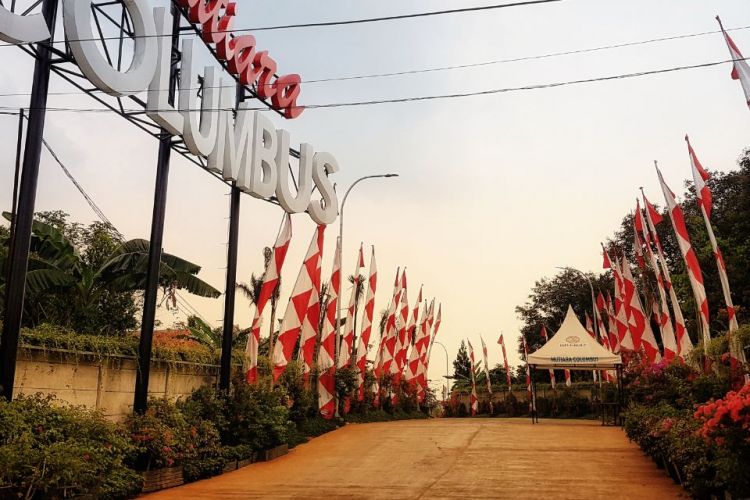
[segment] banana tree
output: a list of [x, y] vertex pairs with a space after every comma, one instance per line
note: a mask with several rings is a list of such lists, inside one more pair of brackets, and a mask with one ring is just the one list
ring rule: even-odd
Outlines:
[[[64, 296], [71, 312], [89, 311], [106, 314], [107, 294], [139, 291], [145, 288], [148, 265], [149, 241], [138, 239], [115, 243], [99, 264], [93, 265], [83, 258], [75, 246], [60, 229], [40, 221], [34, 221], [32, 228], [31, 250], [26, 283], [26, 291], [29, 298], [52, 294]], [[215, 298], [221, 296], [219, 291], [197, 277], [201, 267], [174, 255], [163, 253], [160, 264], [159, 285], [166, 294], [181, 289], [199, 296]], [[0, 285], [0, 292], [4, 293], [4, 281]], [[4, 212], [4, 217], [10, 221], [11, 215]]]

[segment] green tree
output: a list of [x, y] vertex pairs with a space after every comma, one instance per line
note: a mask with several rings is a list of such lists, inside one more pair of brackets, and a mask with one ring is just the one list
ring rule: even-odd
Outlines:
[[[571, 269], [564, 269], [552, 278], [543, 278], [536, 282], [525, 304], [516, 307], [516, 312], [524, 324], [521, 329], [521, 333], [525, 336], [529, 352], [534, 352], [545, 343], [541, 335], [541, 327], [545, 326], [548, 330], [548, 334], [552, 335], [562, 323], [570, 304], [580, 319], [586, 314], [592, 315], [591, 292], [588, 283], [581, 274]], [[605, 292], [612, 289], [613, 284], [610, 273], [599, 275], [588, 274], [596, 291], [601, 291]], [[518, 352], [523, 356], [523, 345], [519, 336], [518, 345]]]
[[453, 361], [454, 373], [453, 371], [454, 385], [462, 385], [466, 383], [466, 380], [470, 380], [472, 367], [465, 341], [462, 340], [455, 360]]
[[[29, 264], [26, 282], [24, 325], [31, 326], [46, 322], [90, 333], [121, 333], [136, 326], [137, 293], [145, 288], [149, 245], [148, 241], [139, 239], [121, 241], [117, 232], [109, 225], [98, 223], [85, 227], [79, 224], [68, 224], [64, 212], [43, 213], [33, 222]], [[221, 293], [197, 277], [201, 267], [174, 255], [163, 253], [161, 261], [159, 283], [165, 296], [171, 297], [179, 288], [203, 297], [218, 297]], [[0, 283], [0, 292], [4, 292], [4, 274]]]

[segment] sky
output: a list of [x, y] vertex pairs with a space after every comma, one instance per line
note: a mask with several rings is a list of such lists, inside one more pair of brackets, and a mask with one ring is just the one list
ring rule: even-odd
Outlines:
[[[584, 271], [600, 271], [599, 242], [609, 237], [633, 206], [640, 185], [654, 201], [661, 197], [652, 161], [658, 160], [668, 183], [679, 194], [690, 173], [684, 137], [687, 132], [705, 167], [721, 171], [732, 170], [744, 148], [750, 146], [750, 113], [728, 64], [636, 78], [472, 97], [373, 106], [309, 109], [294, 121], [270, 115], [275, 125], [290, 130], [293, 147], [304, 141], [335, 155], [342, 169], [333, 177], [340, 194], [360, 176], [394, 172], [399, 178], [364, 181], [354, 189], [346, 204], [343, 272], [352, 275], [359, 244], [376, 247], [379, 276], [375, 312], [386, 308], [397, 266], [407, 267], [411, 304], [421, 283], [426, 297], [435, 299], [443, 305], [443, 321], [439, 336], [452, 362], [461, 339], [484, 337], [489, 345], [491, 366], [502, 361], [496, 338], [504, 331], [511, 365], [520, 363], [515, 347], [520, 323], [513, 308], [524, 302], [536, 280], [556, 273], [555, 266], [571, 266]], [[404, 71], [549, 54], [717, 30], [717, 13], [728, 28], [750, 26], [750, 13], [744, 0], [628, 0], [564, 0], [550, 4], [368, 24], [255, 32], [257, 43], [277, 60], [280, 73], [299, 73], [304, 80]], [[586, 53], [401, 76], [303, 84], [299, 102], [304, 105], [458, 93], [568, 81], [727, 60], [729, 54], [720, 34], [709, 35]], [[45, 138], [115, 226], [129, 238], [149, 238], [157, 148], [157, 142], [118, 116], [107, 113], [50, 112], [46, 121]], [[201, 278], [224, 290], [229, 201], [227, 186], [178, 155], [171, 162], [164, 249], [202, 265]], [[238, 0], [236, 28], [373, 17], [466, 7], [458, 1]], [[243, 195], [241, 212], [238, 280], [263, 272], [262, 248], [273, 244], [283, 214], [278, 206]], [[67, 211], [75, 221], [90, 223], [97, 218], [46, 151], [42, 158], [36, 209]], [[1, 47], [0, 93], [29, 93], [33, 63], [27, 55], [15, 47]], [[293, 216], [293, 238], [283, 273], [282, 303], [286, 301], [315, 227], [306, 213]], [[11, 202], [16, 123], [13, 117], [0, 116], [0, 205], [7, 209]], [[221, 323], [224, 301], [182, 295], [216, 327]], [[329, 279], [338, 226], [338, 222], [327, 228], [322, 277]], [[50, 96], [49, 106], [90, 108], [95, 104], [88, 96]], [[436, 381], [445, 374], [445, 354], [436, 346], [429, 376]], [[235, 322], [246, 328], [253, 317], [248, 302], [239, 295]], [[750, 28], [731, 32], [740, 49], [750, 53]], [[0, 107], [28, 106], [28, 96], [0, 96]], [[164, 325], [184, 319], [184, 315], [160, 310], [158, 316]], [[73, 89], [53, 76], [51, 92]]]

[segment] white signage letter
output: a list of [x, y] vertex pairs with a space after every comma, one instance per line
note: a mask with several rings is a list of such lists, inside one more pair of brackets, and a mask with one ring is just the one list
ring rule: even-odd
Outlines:
[[123, 73], [112, 67], [104, 57], [97, 46], [97, 37], [93, 34], [92, 19], [92, 0], [63, 0], [63, 16], [65, 31], [76, 62], [86, 77], [101, 90], [113, 96], [124, 96], [140, 93], [148, 87], [156, 70], [157, 56], [157, 44], [154, 20], [147, 0], [121, 0], [130, 15], [133, 24], [134, 38], [134, 51], [132, 61], [127, 71]]
[[165, 8], [154, 8], [154, 16], [156, 31], [158, 36], [157, 41], [158, 47], [156, 71], [148, 89], [146, 113], [152, 120], [174, 135], [182, 135], [184, 121], [182, 116], [168, 103], [172, 53], [171, 32], [173, 18], [171, 14], [166, 14]]
[[221, 96], [220, 101], [222, 109], [219, 114], [218, 132], [216, 146], [208, 159], [208, 169], [221, 174], [225, 180], [238, 180], [241, 165], [245, 162], [249, 164], [249, 154], [246, 149], [251, 142], [253, 113], [247, 110], [248, 103], [241, 103], [235, 118], [231, 108], [236, 98], [236, 89], [235, 85], [227, 86], [221, 81]]
[[322, 195], [321, 199], [311, 201], [308, 208], [311, 218], [319, 224], [329, 224], [335, 221], [338, 214], [338, 200], [337, 195], [328, 176], [340, 170], [334, 157], [330, 153], [320, 152], [315, 154], [313, 161], [313, 179], [315, 184]]
[[184, 133], [183, 137], [188, 148], [193, 154], [208, 157], [215, 147], [217, 134], [219, 90], [216, 86], [215, 68], [208, 66], [204, 68], [203, 91], [201, 109], [197, 110], [197, 87], [198, 83], [193, 62], [193, 40], [184, 40], [182, 46], [182, 60], [180, 74], [179, 108], [184, 118]]
[[289, 213], [297, 213], [305, 211], [309, 205], [312, 192], [312, 167], [314, 150], [310, 144], [301, 144], [297, 182], [297, 195], [292, 194], [289, 182], [289, 136], [287, 131], [279, 130], [279, 141], [276, 162], [278, 169], [278, 177], [276, 189], [276, 196], [282, 208]]
[[10, 43], [14, 43], [18, 44], [38, 42], [50, 38], [50, 32], [42, 14], [33, 14], [24, 16], [12, 13], [6, 8], [0, 5], [0, 40]]
[[267, 198], [273, 195], [277, 184], [278, 170], [275, 159], [277, 150], [276, 145], [277, 140], [275, 128], [269, 119], [260, 113], [256, 112], [254, 118], [252, 149], [250, 166], [249, 193], [258, 198]]

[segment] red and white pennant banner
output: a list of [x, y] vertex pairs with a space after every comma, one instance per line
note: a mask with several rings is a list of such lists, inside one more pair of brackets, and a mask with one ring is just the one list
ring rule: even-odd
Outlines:
[[664, 219], [662, 217], [644, 194], [643, 197], [645, 208], [645, 214], [647, 225], [651, 235], [654, 246], [656, 247], [658, 259], [664, 281], [664, 285], [668, 293], [674, 315], [674, 327], [677, 344], [677, 351], [679, 356], [684, 359], [692, 348], [692, 344], [687, 333], [686, 324], [682, 313], [680, 304], [671, 281], [671, 277], [659, 236], [656, 230], [656, 226]]
[[365, 312], [356, 356], [358, 400], [363, 402], [364, 398], [364, 384], [366, 371], [367, 357], [371, 335], [374, 310], [375, 295], [377, 288], [377, 268], [375, 256], [375, 250], [373, 246], [371, 255], [370, 266], [367, 284], [367, 289], [364, 312]]
[[354, 342], [355, 314], [355, 309], [357, 305], [357, 294], [359, 287], [359, 281], [361, 270], [364, 266], [364, 262], [363, 249], [361, 244], [358, 253], [356, 270], [353, 276], [354, 280], [350, 296], [344, 327], [344, 334], [341, 341], [338, 359], [338, 367], [341, 368], [351, 364], [353, 343]]
[[703, 278], [698, 259], [692, 247], [685, 221], [683, 212], [680, 206], [676, 201], [674, 194], [665, 182], [660, 170], [655, 166], [668, 209], [677, 241], [688, 270], [688, 274], [696, 303], [699, 308], [701, 323], [701, 330], [704, 343], [704, 350], [706, 350], [710, 339], [709, 312], [706, 293]]
[[329, 419], [333, 418], [335, 414], [334, 400], [335, 388], [335, 374], [336, 366], [335, 362], [336, 328], [338, 301], [341, 284], [341, 252], [340, 242], [337, 238], [337, 244], [331, 278], [328, 290], [329, 300], [326, 308], [321, 337], [321, 343], [317, 360], [319, 372], [318, 382], [319, 404], [319, 411], [322, 417]]
[[[551, 383], [551, 387], [554, 391], [556, 387], [555, 373], [553, 369], [549, 369], [549, 374]], [[541, 335], [545, 343], [545, 344], [549, 341], [548, 334], [546, 328], [542, 324], [541, 331]]]
[[[636, 211], [634, 219], [634, 234], [636, 239], [635, 244], [642, 245], [645, 241], [645, 247], [649, 265], [653, 272], [656, 278], [659, 295], [659, 310], [657, 313], [659, 328], [662, 339], [664, 359], [668, 362], [675, 358], [678, 354], [677, 342], [668, 306], [666, 291], [663, 278], [655, 255], [651, 247], [650, 240], [650, 235], [640, 205], [640, 201], [637, 199]], [[643, 240], [642, 242], [639, 235], [643, 235]]]
[[739, 80], [744, 93], [747, 105], [750, 107], [750, 65], [747, 60], [745, 60], [739, 49], [730, 36], [725, 31], [719, 16], [715, 16], [719, 23], [732, 59], [733, 61], [733, 68], [731, 74], [731, 78], [735, 80]]
[[480, 334], [480, 340], [482, 345], [483, 357], [484, 369], [486, 377], [486, 381], [488, 393], [490, 396], [492, 393], [492, 388], [491, 383], [490, 372], [487, 347], [484, 340]]
[[[246, 373], [246, 382], [251, 383], [257, 382], [257, 370], [258, 350], [263, 311], [269, 300], [273, 295], [279, 283], [279, 278], [292, 236], [291, 217], [286, 213], [283, 218], [281, 227], [272, 251], [272, 255], [263, 274], [261, 286], [259, 294], [255, 301], [256, 307], [252, 324], [246, 347], [246, 355], [248, 359], [248, 369]], [[273, 333], [273, 325], [271, 325], [271, 336]]]
[[478, 401], [476, 389], [475, 376], [475, 361], [474, 350], [471, 342], [467, 339], [469, 350], [470, 359], [471, 367], [470, 371], [471, 373], [471, 385], [470, 406], [470, 410], [471, 416], [475, 416], [478, 412]]
[[274, 383], [279, 378], [292, 358], [295, 346], [299, 337], [302, 326], [307, 314], [314, 288], [314, 278], [318, 268], [318, 261], [321, 257], [325, 225], [319, 225], [314, 234], [290, 297], [280, 328], [278, 338], [274, 346], [273, 359], [273, 375]]
[[506, 376], [506, 380], [508, 387], [508, 391], [512, 391], [512, 387], [510, 371], [503, 334], [501, 333], [497, 343], [501, 345], [502, 352], [504, 365]]
[[306, 387], [309, 382], [309, 376], [313, 369], [316, 360], [314, 360], [321, 312], [320, 307], [321, 272], [323, 244], [323, 231], [318, 231], [318, 254], [314, 269], [309, 270], [312, 283], [312, 290], [306, 315], [302, 323], [300, 338], [298, 359], [302, 360], [302, 370]]
[[728, 338], [731, 357], [735, 363], [746, 364], [744, 352], [733, 338], [734, 334], [739, 328], [731, 295], [729, 281], [723, 257], [714, 233], [710, 219], [712, 208], [712, 197], [710, 189], [707, 183], [710, 177], [698, 159], [686, 135], [685, 139], [687, 143], [691, 166], [699, 208], [701, 210], [717, 265], [719, 277], [729, 321], [729, 333]]

